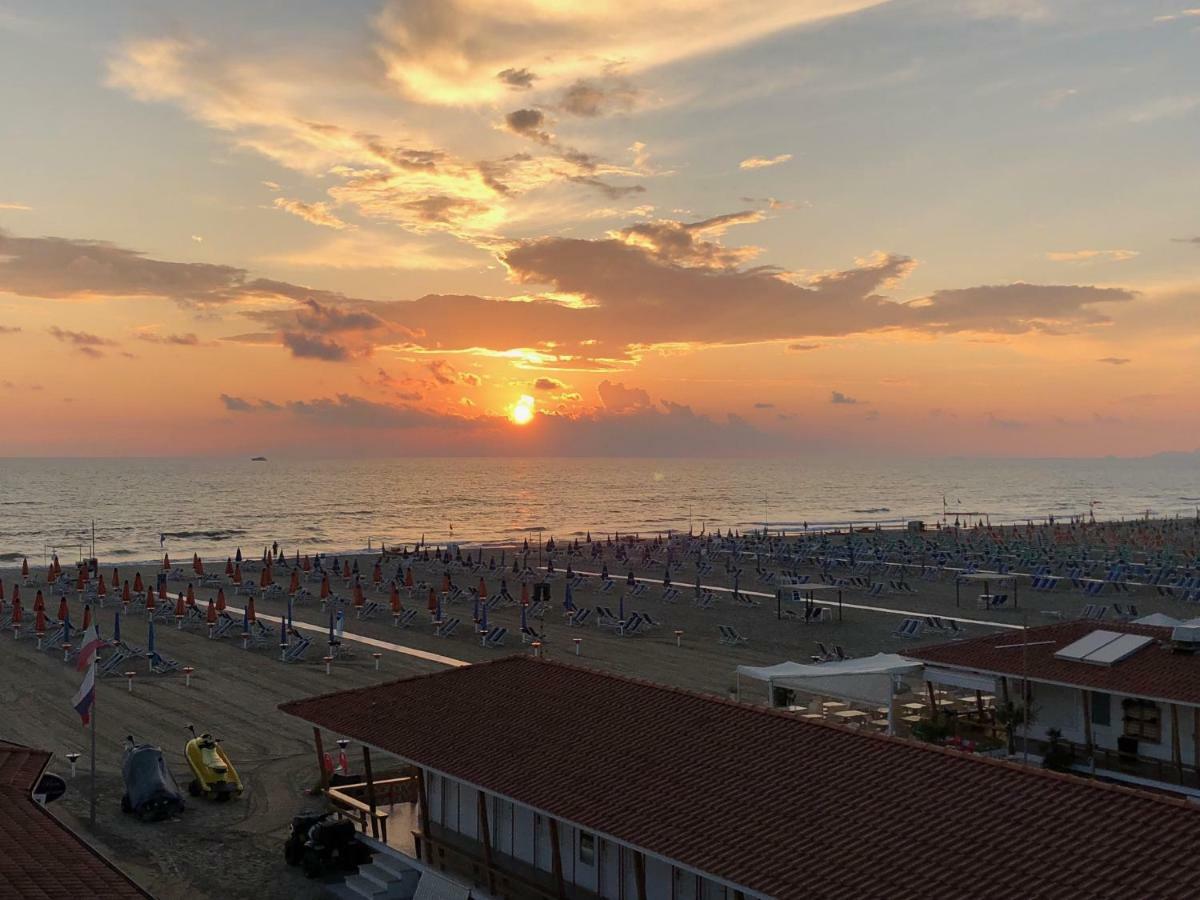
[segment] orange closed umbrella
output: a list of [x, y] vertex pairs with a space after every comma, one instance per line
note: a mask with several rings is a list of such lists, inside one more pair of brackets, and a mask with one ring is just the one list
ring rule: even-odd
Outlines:
[[372, 578], [373, 584], [378, 584], [382, 583], [383, 578], [381, 565], [377, 562], [373, 567]]
[[156, 600], [154, 588], [151, 588], [146, 591], [146, 609], [151, 612], [153, 612], [156, 606]]
[[437, 601], [436, 594], [433, 588], [429, 588], [428, 609], [431, 613], [437, 611]]
[[448, 572], [443, 574], [442, 589], [443, 592], [449, 592], [451, 588], [451, 580]]
[[34, 607], [34, 611], [44, 611], [45, 606], [42, 591], [38, 590], [35, 596]]
[[482, 576], [479, 581], [479, 587], [478, 592], [481, 600], [485, 600], [489, 597], [485, 580]]
[[289, 593], [295, 595], [298, 591], [300, 586], [299, 573], [298, 569], [293, 569], [291, 575], [289, 586]]
[[57, 573], [52, 563], [48, 568], [46, 578], [47, 583], [53, 583], [57, 578]]
[[98, 580], [97, 591], [97, 596], [101, 598], [106, 597], [108, 592], [104, 575], [101, 573]]
[[185, 599], [183, 593], [179, 593], [175, 605], [175, 617], [179, 619], [183, 618], [185, 615]]
[[232, 577], [235, 571], [233, 562], [232, 558], [227, 558], [227, 561], [225, 569], [225, 574]]
[[365, 604], [365, 600], [361, 586], [357, 582], [354, 586], [353, 597], [353, 604], [356, 609], [361, 609]]
[[27, 578], [29, 575], [29, 566], [27, 558], [23, 558], [22, 566], [21, 570], [21, 574], [23, 578]]
[[135, 576], [133, 587], [134, 593], [141, 593], [144, 589], [144, 585], [139, 571]]
[[85, 632], [91, 625], [92, 615], [90, 605], [85, 605], [83, 615], [83, 621], [82, 628]]
[[207, 624], [212, 625], [216, 624], [218, 616], [217, 615], [217, 611], [214, 603], [211, 598], [208, 603], [208, 606], [206, 614], [206, 620]]
[[69, 617], [69, 609], [66, 598], [64, 596], [60, 601], [58, 612], [58, 622], [65, 622]]
[[350, 566], [348, 561], [344, 560], [343, 565], [342, 577], [347, 579], [351, 576]]
[[216, 600], [216, 607], [218, 612], [224, 612], [226, 608], [226, 599], [222, 588], [219, 587]]
[[402, 611], [402, 607], [398, 588], [393, 581], [390, 591], [390, 604], [392, 612], [397, 615]]
[[329, 578], [327, 574], [323, 576], [320, 589], [320, 600], [324, 601], [330, 596], [331, 592]]
[[14, 596], [12, 604], [12, 616], [11, 623], [14, 627], [20, 625], [22, 620], [22, 606], [18, 596]]
[[170, 563], [168, 554], [164, 553], [163, 562], [162, 566], [163, 570], [170, 570]]
[[54, 573], [55, 577], [61, 574], [61, 565], [57, 556], [55, 553], [52, 558], [52, 566]]
[[187, 590], [186, 598], [188, 607], [195, 605], [195, 598], [194, 591], [192, 583], [188, 583]]
[[308, 554], [305, 554], [303, 558], [302, 569], [306, 572], [311, 571], [311, 562]]
[[84, 590], [85, 580], [84, 570], [82, 567], [78, 569], [76, 587], [77, 592], [81, 592]]
[[240, 563], [235, 564], [234, 578], [234, 582], [240, 585], [242, 582], [242, 573]]
[[118, 570], [115, 566], [113, 569], [111, 582], [113, 586], [114, 590], [116, 590], [118, 585], [121, 583], [121, 579], [120, 579]]
[[248, 622], [256, 622], [255, 606], [255, 602], [252, 595], [248, 600], [246, 608], [246, 617]]
[[260, 588], [266, 588], [272, 581], [272, 574], [270, 568], [265, 565], [260, 574]]
[[406, 588], [411, 588], [414, 586], [414, 579], [411, 565], [406, 570], [404, 582]]
[[529, 603], [529, 593], [528, 584], [523, 582], [522, 585], [521, 600], [521, 604], [527, 606]]
[[202, 559], [198, 556], [197, 556], [194, 563], [194, 569], [195, 573], [199, 576], [204, 576], [204, 567]]
[[122, 603], [128, 604], [131, 600], [131, 595], [130, 584], [128, 580], [125, 579], [122, 590]]
[[35, 622], [35, 632], [39, 638], [45, 634], [46, 626], [44, 610], [40, 609], [36, 609]]

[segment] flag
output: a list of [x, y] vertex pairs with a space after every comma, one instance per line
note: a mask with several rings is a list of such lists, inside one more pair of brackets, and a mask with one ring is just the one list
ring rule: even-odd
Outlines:
[[82, 683], [72, 701], [72, 705], [80, 715], [84, 726], [90, 723], [91, 711], [95, 701], [95, 664], [89, 666]]
[[97, 651], [106, 644], [100, 637], [94, 621], [83, 635], [79, 653], [77, 667], [78, 671], [83, 671], [94, 661]]

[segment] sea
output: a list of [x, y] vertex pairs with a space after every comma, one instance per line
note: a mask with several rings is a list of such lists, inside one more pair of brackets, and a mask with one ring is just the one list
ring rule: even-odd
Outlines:
[[240, 549], [253, 556], [275, 540], [287, 553], [358, 550], [381, 545], [535, 541], [624, 533], [770, 528], [774, 530], [900, 524], [913, 520], [1006, 523], [1095, 514], [1099, 518], [1196, 516], [1200, 501], [1200, 455], [1184, 454], [1140, 459], [791, 459], [495, 458], [327, 460], [169, 459], [0, 459], [0, 565], [28, 557], [32, 564], [57, 551], [64, 561], [93, 553], [107, 561], [146, 561], [169, 553], [222, 559]]

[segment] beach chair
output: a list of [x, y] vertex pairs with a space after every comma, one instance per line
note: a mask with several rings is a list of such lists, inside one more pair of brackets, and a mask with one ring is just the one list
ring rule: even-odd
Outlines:
[[612, 591], [615, 585], [614, 580], [610, 578], [602, 582], [598, 592], [607, 593]]
[[1118, 603], [1114, 603], [1113, 608], [1117, 618], [1122, 621], [1130, 621], [1139, 617], [1137, 606], [1131, 603], [1124, 606]]
[[415, 621], [418, 614], [418, 610], [411, 608], [402, 612], [394, 621], [395, 626], [401, 628], [409, 628]]
[[700, 609], [711, 609], [715, 607], [716, 603], [716, 598], [711, 592], [705, 591], [695, 599], [695, 606]]
[[921, 619], [911, 618], [905, 618], [897, 629], [893, 634], [894, 637], [910, 638], [918, 638], [923, 630], [924, 624]]
[[840, 645], [834, 645], [834, 657], [836, 661], [844, 661], [851, 658], [848, 654], [845, 653], [844, 648]]
[[508, 632], [508, 628], [501, 626], [492, 628], [482, 636], [482, 645], [485, 647], [501, 647]]
[[947, 631], [952, 634], [958, 636], [964, 633], [964, 630], [959, 623], [959, 622], [953, 619], [947, 619], [945, 622]]
[[231, 629], [240, 624], [239, 620], [236, 619], [227, 612], [223, 612], [218, 615], [218, 620], [214, 628], [213, 633], [213, 638], [221, 638], [226, 636]]
[[929, 628], [940, 632], [946, 630], [946, 626], [944, 620], [938, 616], [926, 616], [924, 619], [925, 623]]
[[719, 635], [720, 633], [719, 643], [724, 645], [735, 646], [748, 643], [748, 639], [744, 636], [740, 634], [734, 626], [726, 625], [718, 625]]
[[311, 638], [295, 632], [294, 636], [296, 639], [284, 652], [282, 658], [283, 662], [297, 662], [302, 661], [305, 654], [311, 644]]
[[592, 610], [585, 607], [577, 610], [567, 619], [567, 626], [578, 627], [585, 626], [591, 616]]
[[646, 593], [648, 586], [646, 582], [638, 582], [631, 588], [630, 592], [631, 596], [640, 596]]
[[444, 638], [451, 637], [461, 622], [459, 618], [455, 617], [443, 622], [435, 631], [435, 637]]
[[114, 645], [98, 664], [98, 670], [101, 675], [118, 674], [124, 672], [124, 663], [132, 657], [126, 648]]
[[358, 612], [358, 619], [365, 620], [372, 618], [377, 615], [380, 609], [380, 604], [376, 601], [367, 601]]
[[680, 595], [679, 589], [672, 587], [671, 588], [665, 589], [662, 595], [661, 600], [664, 602], [673, 603], [677, 601]]
[[642, 623], [640, 627], [641, 630], [649, 630], [660, 627], [660, 623], [656, 620], [654, 620], [650, 614], [642, 612], [635, 612], [634, 615], [639, 616]]
[[540, 641], [545, 643], [545, 639], [536, 631], [530, 627], [521, 628], [521, 639], [523, 644], [533, 643], [535, 641]]
[[163, 656], [157, 652], [155, 652], [149, 655], [150, 665], [150, 671], [154, 674], [162, 675], [172, 673], [180, 669], [180, 665], [177, 661]]
[[605, 606], [596, 606], [595, 609], [597, 627], [619, 628], [621, 623], [619, 618], [611, 609]]
[[1086, 620], [1097, 621], [1104, 619], [1108, 611], [1106, 606], [1101, 604], [1089, 604], [1084, 608], [1079, 617]]
[[620, 637], [638, 634], [643, 625], [643, 618], [636, 612], [618, 625], [617, 632]]
[[818, 663], [827, 661], [832, 658], [832, 655], [823, 643], [824, 642], [817, 641], [815, 643], [818, 649], [818, 653], [813, 655], [810, 657], [812, 661]]

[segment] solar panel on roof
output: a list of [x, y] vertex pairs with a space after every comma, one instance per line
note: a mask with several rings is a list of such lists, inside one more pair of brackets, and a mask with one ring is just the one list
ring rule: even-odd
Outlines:
[[1153, 638], [1149, 636], [1133, 634], [1125, 634], [1116, 640], [1106, 644], [1097, 650], [1085, 656], [1082, 661], [1088, 663], [1110, 666], [1128, 657], [1146, 645], [1152, 642]]
[[1092, 631], [1087, 635], [1060, 649], [1054, 654], [1056, 658], [1077, 661], [1122, 637], [1122, 633], [1103, 630]]

